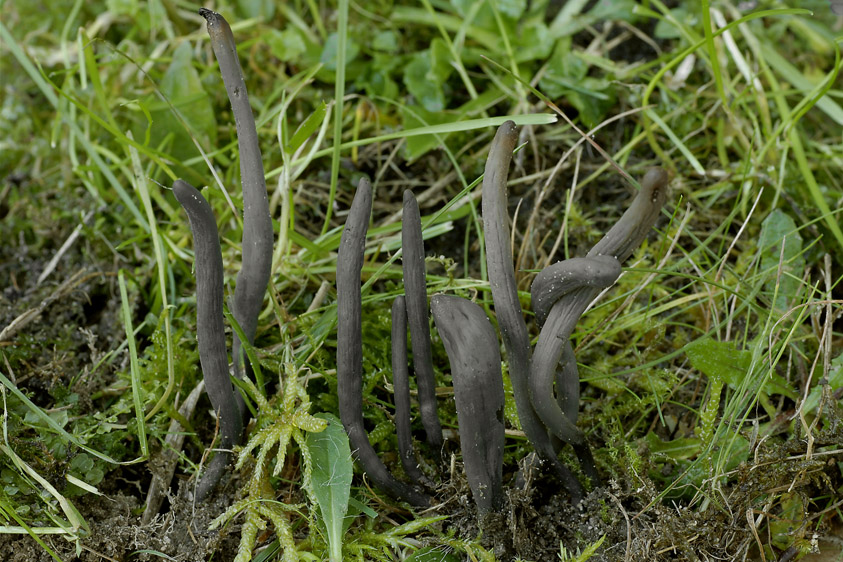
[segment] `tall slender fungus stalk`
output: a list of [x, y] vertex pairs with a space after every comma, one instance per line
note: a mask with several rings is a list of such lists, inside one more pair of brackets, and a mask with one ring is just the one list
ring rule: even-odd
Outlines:
[[425, 428], [428, 443], [440, 454], [443, 442], [442, 431], [437, 411], [429, 322], [429, 310], [426, 291], [425, 260], [419, 206], [411, 191], [405, 190], [403, 198], [402, 249], [402, 259], [407, 317], [410, 329], [414, 368], [418, 389], [418, 398], [422, 422]]
[[[173, 186], [174, 195], [187, 213], [194, 241], [197, 306], [197, 342], [206, 390], [219, 419], [221, 449], [229, 449], [240, 442], [244, 428], [237, 400], [238, 394], [234, 389], [229, 376], [223, 312], [223, 267], [219, 237], [213, 212], [206, 199], [192, 185], [177, 179]], [[196, 495], [197, 501], [201, 502], [217, 484], [230, 458], [230, 454], [220, 453], [214, 457], [197, 487]]]
[[583, 490], [576, 478], [559, 460], [547, 429], [535, 411], [529, 397], [529, 378], [531, 358], [531, 350], [526, 325], [518, 297], [511, 249], [509, 244], [510, 236], [508, 221], [506, 190], [507, 172], [518, 136], [514, 123], [507, 120], [498, 130], [492, 143], [484, 172], [482, 192], [482, 206], [488, 275], [498, 323], [506, 350], [510, 376], [518, 415], [525, 433], [542, 459], [549, 464], [577, 504], [583, 496]]
[[[231, 104], [237, 131], [244, 212], [242, 244], [242, 266], [237, 278], [234, 296], [234, 316], [250, 343], [254, 343], [258, 319], [270, 276], [273, 247], [273, 233], [261, 153], [255, 124], [231, 28], [222, 15], [202, 7], [198, 12], [207, 20], [207, 28], [213, 50], [218, 61], [224, 84]], [[242, 359], [240, 339], [235, 334], [232, 353], [238, 375]]]

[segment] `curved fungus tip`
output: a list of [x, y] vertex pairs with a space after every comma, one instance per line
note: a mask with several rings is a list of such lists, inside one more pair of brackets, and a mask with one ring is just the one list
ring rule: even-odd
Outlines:
[[659, 167], [651, 167], [646, 173], [644, 177], [641, 181], [642, 194], [647, 195], [653, 205], [659, 207], [663, 206], [667, 196], [667, 189], [669, 178], [667, 171]]

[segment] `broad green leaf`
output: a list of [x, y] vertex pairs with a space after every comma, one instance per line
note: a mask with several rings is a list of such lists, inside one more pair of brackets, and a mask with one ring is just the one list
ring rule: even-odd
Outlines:
[[701, 446], [701, 440], [698, 438], [680, 438], [665, 442], [660, 439], [654, 432], [651, 431], [643, 438], [648, 447], [651, 455], [662, 455], [674, 460], [685, 460], [693, 458], [700, 452]]
[[413, 56], [411, 62], [404, 68], [403, 80], [408, 90], [422, 107], [429, 112], [441, 112], [445, 107], [445, 96], [441, 83], [431, 79], [435, 74], [433, 70], [430, 51], [424, 51]]
[[[759, 240], [759, 249], [761, 253], [761, 270], [767, 274], [768, 279], [765, 283], [765, 289], [771, 298], [775, 294], [774, 304], [776, 309], [782, 312], [793, 306], [801, 284], [801, 279], [805, 266], [805, 260], [802, 254], [802, 238], [796, 227], [795, 221], [788, 215], [779, 209], [775, 209], [764, 219]], [[779, 264], [781, 260], [781, 275], [779, 275]], [[775, 291], [778, 282], [778, 292]]]
[[[697, 369], [710, 378], [720, 378], [733, 389], [738, 389], [744, 383], [744, 379], [751, 374], [750, 370], [752, 355], [750, 351], [736, 349], [732, 343], [716, 341], [706, 336], [686, 346], [686, 353], [693, 367]], [[797, 394], [781, 376], [774, 374], [765, 374], [762, 389], [766, 395], [779, 394], [793, 399], [797, 399]]]
[[301, 33], [296, 27], [289, 27], [283, 30], [272, 29], [268, 30], [264, 37], [273, 55], [285, 62], [297, 61], [300, 56], [305, 53], [307, 46]]
[[615, 97], [614, 88], [609, 81], [587, 76], [591, 64], [572, 50], [570, 39], [564, 39], [559, 41], [555, 50], [549, 61], [547, 69], [538, 86], [549, 98], [563, 98], [579, 111], [581, 120], [589, 127], [594, 126], [604, 118], [606, 112], [614, 105]]
[[[175, 160], [186, 160], [197, 155], [197, 151], [190, 137], [191, 132], [205, 150], [209, 150], [215, 147], [216, 143], [217, 124], [210, 97], [202, 86], [198, 73], [193, 66], [193, 52], [189, 42], [183, 42], [175, 51], [172, 61], [160, 83], [161, 92], [181, 114], [190, 132], [186, 131], [180, 122], [172, 116], [171, 108], [153, 96], [148, 97], [146, 102], [153, 120], [151, 144], [156, 147], [168, 135], [173, 135], [171, 154]], [[134, 131], [137, 138], [144, 138], [144, 128]]]
[[515, 37], [516, 41], [514, 48], [514, 56], [515, 62], [520, 63], [538, 59], [543, 60], [549, 57], [554, 47], [555, 41], [550, 35], [549, 29], [545, 23], [541, 21], [531, 21], [526, 29], [524, 29]]
[[398, 50], [398, 38], [396, 33], [391, 30], [385, 30], [377, 33], [372, 42], [372, 48], [381, 51], [394, 52]]
[[[320, 61], [323, 65], [322, 71], [334, 72], [337, 68], [337, 60], [338, 38], [337, 33], [331, 33], [326, 40], [320, 56]], [[346, 65], [350, 64], [357, 56], [360, 49], [357, 43], [353, 41], [350, 36], [346, 41], [345, 61]]]
[[342, 541], [344, 521], [348, 508], [353, 471], [352, 458], [348, 439], [340, 420], [331, 414], [318, 414], [314, 417], [328, 420], [328, 425], [324, 431], [317, 433], [307, 433], [306, 438], [311, 457], [312, 467], [311, 481], [321, 517], [327, 531], [327, 536], [332, 562], [342, 562]]

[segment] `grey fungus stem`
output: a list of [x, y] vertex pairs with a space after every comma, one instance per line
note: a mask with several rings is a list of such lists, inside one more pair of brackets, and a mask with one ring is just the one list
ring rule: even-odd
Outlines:
[[669, 176], [665, 170], [654, 166], [648, 170], [641, 182], [641, 189], [635, 197], [627, 210], [618, 221], [600, 241], [588, 252], [587, 257], [592, 257], [600, 255], [615, 257], [621, 264], [628, 259], [634, 251], [644, 240], [656, 221], [667, 198]]
[[[209, 204], [199, 191], [183, 180], [176, 180], [173, 186], [173, 193], [187, 214], [194, 241], [197, 311], [197, 342], [206, 390], [219, 420], [221, 448], [228, 449], [240, 442], [244, 428], [237, 401], [238, 394], [233, 387], [229, 375], [223, 311], [223, 268], [221, 251], [215, 217]], [[212, 465], [203, 477], [197, 489], [196, 498], [201, 502], [216, 485], [229, 458], [229, 454], [221, 453], [212, 459]]]
[[410, 398], [407, 344], [407, 314], [404, 296], [397, 296], [393, 303], [392, 312], [391, 344], [393, 380], [393, 391], [395, 407], [395, 425], [400, 459], [407, 475], [418, 485], [423, 484], [426, 480], [417, 463], [412, 439], [410, 417], [411, 402]]
[[413, 487], [394, 478], [380, 460], [370, 442], [364, 425], [362, 397], [363, 372], [361, 275], [364, 257], [365, 242], [372, 206], [372, 192], [369, 180], [362, 178], [359, 183], [342, 235], [338, 252], [336, 285], [338, 322], [337, 329], [337, 378], [340, 416], [356, 458], [372, 482], [392, 497], [420, 507], [430, 506], [431, 498]]
[[504, 438], [504, 394], [499, 346], [496, 333], [481, 307], [470, 301], [456, 296], [434, 295], [430, 301], [434, 320], [450, 360], [461, 444], [466, 475], [481, 516], [501, 507], [503, 503], [502, 473]]
[[411, 191], [405, 190], [403, 198], [402, 250], [402, 263], [406, 300], [406, 310], [410, 330], [414, 369], [418, 390], [418, 398], [422, 423], [425, 429], [427, 441], [437, 454], [441, 454], [443, 439], [441, 425], [438, 419], [429, 322], [429, 310], [426, 289], [425, 260], [419, 206]]
[[528, 438], [544, 461], [548, 462], [576, 503], [583, 498], [583, 489], [574, 475], [558, 460], [555, 449], [546, 428], [536, 413], [530, 400], [529, 379], [531, 356], [529, 336], [518, 296], [510, 242], [510, 231], [508, 223], [506, 188], [508, 170], [518, 136], [515, 124], [510, 120], [500, 126], [493, 140], [485, 168], [482, 190], [482, 210], [488, 275], [498, 323], [506, 350], [510, 376], [519, 419]]
[[[254, 343], [258, 318], [263, 302], [270, 276], [274, 236], [271, 220], [261, 153], [253, 114], [250, 105], [231, 27], [221, 15], [203, 7], [198, 13], [207, 21], [207, 28], [213, 50], [218, 61], [224, 84], [231, 104], [237, 130], [244, 212], [242, 247], [242, 266], [237, 278], [234, 296], [234, 315], [250, 343]], [[232, 354], [237, 373], [242, 360], [241, 343], [235, 334]]]
[[[668, 174], [660, 168], [651, 168], [641, 182], [641, 189], [627, 210], [618, 221], [584, 258], [576, 258], [557, 263], [545, 269], [536, 279], [532, 288], [533, 304], [539, 323], [543, 325], [533, 356], [530, 380], [530, 398], [537, 412], [547, 427], [559, 438], [573, 445], [584, 471], [595, 482], [598, 476], [589, 452], [576, 425], [577, 408], [573, 407], [573, 396], [562, 396], [575, 388], [578, 397], [578, 373], [570, 342], [570, 338], [581, 315], [601, 290], [612, 285], [620, 274], [620, 266], [644, 240], [658, 217], [667, 195]], [[556, 371], [561, 361], [562, 367], [561, 374]], [[557, 399], [553, 398], [555, 380]]]
[[531, 301], [537, 324], [543, 326], [551, 308], [557, 300], [574, 289], [581, 287], [589, 287], [602, 289], [611, 285], [617, 279], [621, 272], [620, 262], [615, 258], [607, 256], [596, 256], [592, 258], [573, 258], [552, 264], [541, 271], [535, 278], [531, 287]]

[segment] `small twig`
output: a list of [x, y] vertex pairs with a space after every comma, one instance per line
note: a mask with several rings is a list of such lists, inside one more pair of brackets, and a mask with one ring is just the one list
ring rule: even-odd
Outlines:
[[40, 285], [54, 270], [61, 258], [74, 243], [81, 233], [83, 226], [87, 225], [96, 211], [92, 209], [86, 213], [79, 224], [75, 227], [73, 231], [46, 266], [36, 281], [36, 285]]
[[[147, 496], [141, 522], [144, 526], [149, 524], [158, 513], [175, 471], [179, 453], [182, 449], [185, 438], [184, 429], [177, 419], [172, 419], [170, 423], [164, 443], [160, 452], [161, 466], [152, 471], [152, 478]], [[179, 413], [182, 418], [189, 420], [205, 387], [204, 380], [200, 380], [179, 409]]]
[[608, 496], [613, 499], [620, 509], [625, 519], [627, 528], [626, 545], [625, 555], [624, 560], [627, 561], [631, 560], [632, 531], [629, 517], [620, 499], [615, 496], [611, 492], [607, 492]]

